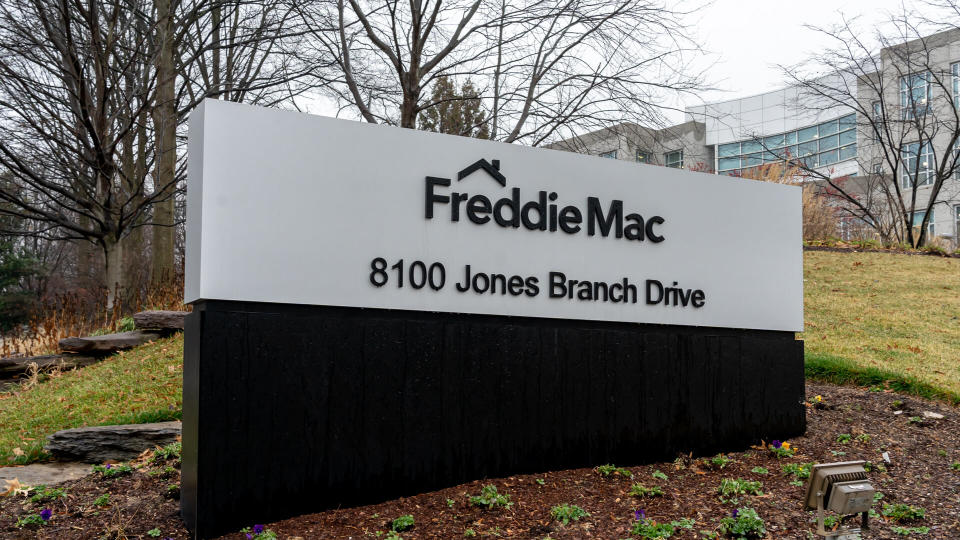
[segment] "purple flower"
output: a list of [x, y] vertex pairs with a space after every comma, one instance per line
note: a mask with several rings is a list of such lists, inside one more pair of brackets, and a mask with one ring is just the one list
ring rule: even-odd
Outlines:
[[739, 512], [738, 509], [734, 509], [732, 512], [732, 517], [736, 518], [737, 517]]
[[253, 532], [258, 535], [264, 532], [264, 525], [260, 524], [255, 524], [253, 528]]
[[249, 533], [246, 533], [246, 537], [248, 540], [252, 540], [253, 539], [253, 535]]
[[45, 508], [40, 512], [40, 516], [43, 521], [49, 521], [52, 516], [52, 510]]
[[112, 467], [112, 465], [110, 464], [106, 464], [105, 469], [111, 469]]
[[777, 440], [774, 440], [772, 443], [773, 448], [779, 449], [782, 445], [781, 441]]
[[635, 520], [639, 521], [645, 519], [645, 511], [642, 509], [638, 509], [640, 510], [635, 510]]

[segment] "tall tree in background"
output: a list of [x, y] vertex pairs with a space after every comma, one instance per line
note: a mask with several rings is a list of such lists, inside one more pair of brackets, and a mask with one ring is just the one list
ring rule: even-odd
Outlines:
[[626, 121], [656, 125], [665, 123], [660, 108], [666, 94], [701, 89], [702, 81], [688, 70], [686, 54], [697, 50], [681, 22], [684, 12], [650, 0], [575, 0], [558, 2], [489, 0], [421, 0], [405, 3], [364, 0], [327, 0], [302, 4], [301, 13], [310, 30], [317, 86], [345, 112], [369, 122], [415, 128], [421, 113], [435, 106], [425, 91], [441, 77], [470, 76], [482, 100], [490, 103], [489, 138], [535, 146], [573, 131], [586, 131]]
[[152, 230], [152, 263], [151, 280], [155, 283], [172, 278], [174, 270], [174, 216], [175, 194], [177, 186], [176, 177], [177, 146], [176, 141], [177, 122], [175, 93], [177, 68], [176, 61], [174, 16], [177, 8], [178, 0], [156, 0], [154, 10], [156, 18], [154, 43], [157, 49], [155, 56], [155, 68], [157, 89], [152, 111], [155, 137], [155, 178], [159, 189], [153, 209]]
[[436, 132], [485, 139], [489, 139], [489, 131], [486, 114], [483, 110], [483, 103], [469, 78], [464, 83], [458, 92], [452, 79], [445, 76], [438, 78], [434, 83], [430, 104], [420, 113], [419, 124], [419, 129]]
[[[926, 36], [918, 26], [920, 18], [908, 13], [892, 18], [872, 32], [864, 32], [846, 19], [834, 27], [815, 29], [836, 45], [801, 65], [785, 68], [784, 72], [799, 89], [806, 112], [835, 114], [836, 109], [856, 111], [859, 169], [868, 173], [858, 178], [833, 178], [831, 172], [808, 162], [809, 156], [792, 156], [792, 161], [826, 185], [848, 215], [874, 228], [884, 243], [906, 243], [917, 248], [927, 243], [930, 220], [936, 204], [946, 195], [954, 197], [960, 190], [953, 180], [960, 171], [957, 148], [960, 140], [960, 97], [955, 97], [949, 43], [956, 38], [956, 25], [951, 35], [939, 34]], [[960, 21], [955, 10], [953, 24]]]

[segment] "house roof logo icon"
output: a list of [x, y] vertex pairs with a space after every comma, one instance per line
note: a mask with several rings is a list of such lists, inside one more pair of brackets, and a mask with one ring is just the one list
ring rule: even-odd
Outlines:
[[496, 159], [489, 161], [485, 159], [480, 159], [458, 172], [458, 181], [462, 180], [473, 173], [481, 169], [487, 172], [489, 176], [499, 183], [502, 187], [506, 185], [506, 178], [500, 171], [500, 161]]

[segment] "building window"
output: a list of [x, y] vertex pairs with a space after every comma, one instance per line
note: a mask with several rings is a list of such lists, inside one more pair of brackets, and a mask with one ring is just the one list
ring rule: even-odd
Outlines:
[[636, 161], [642, 163], [653, 163], [653, 157], [652, 153], [642, 150], [637, 150], [636, 155]]
[[[935, 235], [935, 214], [934, 209], [930, 209], [930, 218], [927, 225], [927, 237], [932, 239]], [[912, 227], [916, 229], [916, 228], [920, 227], [927, 212], [914, 212], [912, 222]]]
[[955, 242], [960, 246], [960, 205], [954, 206], [955, 230]]
[[800, 158], [807, 167], [821, 167], [857, 158], [856, 129], [856, 114], [851, 114], [827, 122], [780, 134], [771, 135], [761, 138], [757, 137], [739, 142], [717, 145], [717, 158], [718, 172], [722, 174], [741, 174], [744, 168], [790, 159]]
[[683, 168], [683, 154], [682, 150], [670, 152], [665, 154], [665, 166], [673, 168]]
[[952, 82], [953, 100], [956, 107], [960, 108], [960, 62], [951, 64]]
[[928, 111], [932, 96], [932, 86], [930, 83], [930, 72], [924, 72], [905, 76], [901, 78], [900, 85], [900, 96], [902, 115], [903, 119], [912, 119], [916, 117], [925, 115]]
[[934, 183], [934, 161], [932, 145], [928, 142], [923, 144], [917, 143], [912, 143], [904, 146], [901, 153], [902, 157], [903, 169], [901, 173], [901, 187], [905, 189], [913, 187], [915, 182], [918, 187]]
[[599, 157], [613, 159], [617, 159], [617, 150], [612, 150], [612, 151], [601, 153], [600, 152]]

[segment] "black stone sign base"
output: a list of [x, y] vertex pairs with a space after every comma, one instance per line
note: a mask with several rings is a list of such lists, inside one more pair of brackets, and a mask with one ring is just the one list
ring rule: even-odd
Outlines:
[[208, 301], [196, 303], [187, 319], [184, 356], [182, 513], [187, 526], [202, 538], [260, 523], [340, 506], [368, 504], [484, 478], [614, 463], [622, 466], [674, 458], [680, 453], [711, 454], [777, 438], [785, 439], [805, 432], [803, 346], [791, 332], [780, 332], [269, 304]]

